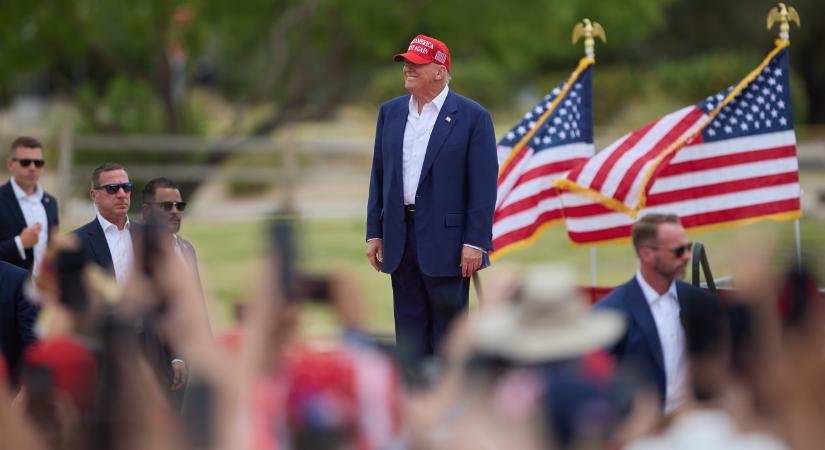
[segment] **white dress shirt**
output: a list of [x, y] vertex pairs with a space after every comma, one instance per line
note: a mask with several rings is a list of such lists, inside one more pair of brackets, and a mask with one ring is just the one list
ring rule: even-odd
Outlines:
[[685, 350], [685, 339], [684, 332], [680, 319], [680, 309], [675, 281], [671, 283], [669, 289], [662, 295], [658, 294], [645, 280], [640, 271], [636, 271], [636, 278], [646, 299], [655, 322], [662, 349], [666, 383], [665, 413], [670, 413], [684, 402], [686, 393], [687, 373], [688, 365]]
[[[26, 194], [21, 187], [20, 188], [11, 176], [10, 182], [16, 198], [23, 214], [27, 228], [37, 223], [41, 224], [41, 228], [38, 237], [38, 242], [34, 245], [33, 250], [34, 259], [33, 264], [33, 275], [39, 274], [39, 267], [42, 256], [46, 249], [48, 237], [48, 221], [46, 211], [42, 201], [45, 192], [39, 184], [32, 194]], [[26, 261], [26, 255], [22, 240], [18, 234], [14, 239], [21, 258]]]
[[420, 114], [418, 112], [418, 105], [414, 96], [410, 96], [409, 108], [403, 141], [402, 171], [403, 175], [404, 203], [408, 205], [414, 205], [419, 181], [427, 148], [436, 120], [450, 90], [446, 87], [431, 101], [424, 105]]
[[127, 215], [126, 223], [123, 229], [119, 230], [117, 226], [108, 221], [98, 213], [97, 218], [103, 230], [112, 259], [117, 283], [120, 284], [124, 283], [132, 269], [134, 262], [133, 244], [130, 232], [130, 222]]

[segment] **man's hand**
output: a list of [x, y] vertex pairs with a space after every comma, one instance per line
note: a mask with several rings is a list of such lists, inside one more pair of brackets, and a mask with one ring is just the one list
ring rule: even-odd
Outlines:
[[476, 271], [480, 268], [482, 263], [483, 251], [475, 248], [464, 245], [462, 249], [461, 266], [462, 277], [468, 278]]
[[366, 255], [369, 259], [370, 263], [375, 270], [380, 272], [382, 266], [383, 258], [383, 241], [380, 239], [373, 239], [367, 242], [367, 248]]
[[176, 360], [171, 363], [172, 371], [172, 381], [171, 388], [174, 392], [180, 389], [186, 384], [187, 376], [188, 376], [186, 366], [184, 362], [179, 360]]
[[33, 225], [25, 228], [20, 232], [19, 236], [21, 240], [24, 249], [29, 249], [38, 243], [39, 239], [39, 234], [41, 230], [42, 226], [40, 223], [36, 223]]

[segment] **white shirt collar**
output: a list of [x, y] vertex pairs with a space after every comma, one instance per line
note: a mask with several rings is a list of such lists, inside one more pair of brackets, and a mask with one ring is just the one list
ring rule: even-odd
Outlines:
[[649, 305], [650, 304], [662, 297], [669, 295], [676, 299], [678, 299], [675, 280], [672, 281], [667, 291], [661, 295], [652, 287], [648, 284], [642, 275], [640, 270], [637, 270], [635, 277]]
[[[98, 212], [97, 214], [97, 218], [104, 232], [109, 228], [113, 226], [116, 231], [119, 231], [116, 225], [112, 223], [107, 220]], [[130, 230], [130, 220], [127, 214], [124, 230]]]
[[[446, 84], [441, 92], [429, 103], [435, 106], [436, 110], [440, 112], [441, 108], [442, 108], [448, 94], [449, 90], [448, 86]], [[411, 95], [409, 102], [409, 108], [410, 112], [418, 113], [417, 103], [415, 97]]]
[[[20, 200], [26, 197], [29, 197], [30, 195], [25, 192], [15, 181], [13, 177], [9, 177], [10, 182], [13, 190], [17, 199]], [[34, 192], [31, 196], [36, 200], [41, 201], [44, 194], [44, 191], [38, 183]]]

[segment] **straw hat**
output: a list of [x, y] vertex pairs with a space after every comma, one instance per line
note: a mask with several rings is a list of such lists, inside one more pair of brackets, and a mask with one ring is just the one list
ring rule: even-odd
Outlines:
[[624, 318], [617, 312], [590, 308], [587, 302], [575, 284], [575, 275], [569, 268], [555, 264], [541, 264], [530, 269], [524, 277], [519, 291], [511, 302], [482, 310], [472, 328], [475, 347], [479, 352], [495, 355], [520, 362], [532, 363], [555, 361], [573, 358], [607, 346], [616, 341], [625, 330]]

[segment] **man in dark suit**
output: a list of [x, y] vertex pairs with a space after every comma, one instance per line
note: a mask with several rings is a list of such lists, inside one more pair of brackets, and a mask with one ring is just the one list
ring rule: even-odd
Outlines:
[[[73, 231], [79, 238], [89, 258], [114, 276], [118, 284], [123, 284], [129, 276], [135, 263], [133, 242], [137, 242], [139, 231], [136, 224], [132, 224], [128, 216], [131, 200], [131, 193], [133, 186], [124, 167], [115, 163], [104, 163], [93, 171], [91, 179], [90, 196], [97, 210], [97, 215], [91, 222]], [[172, 358], [170, 351], [153, 330], [144, 330], [141, 334], [147, 359], [159, 375], [163, 385], [171, 388], [175, 385], [174, 380], [185, 379], [185, 364], [181, 360]]]
[[[166, 225], [174, 252], [182, 262], [190, 268], [198, 279], [198, 286], [201, 287], [196, 253], [192, 244], [179, 235], [184, 210], [188, 204], [183, 201], [178, 185], [173, 181], [164, 177], [159, 177], [148, 181], [142, 192], [142, 216], [145, 223], [153, 217], [161, 219]], [[179, 369], [173, 373], [172, 390], [180, 389], [186, 383], [187, 371], [181, 359]], [[204, 296], [201, 288], [200, 296], [203, 302], [202, 307], [203, 319], [207, 327], [209, 327], [208, 314]]]
[[36, 305], [28, 301], [24, 294], [24, 284], [29, 274], [25, 270], [6, 262], [0, 261], [0, 352], [6, 359], [13, 386], [17, 383], [22, 356], [26, 348], [36, 340], [34, 327], [39, 309]]
[[453, 318], [467, 310], [470, 275], [489, 263], [486, 252], [492, 249], [492, 223], [496, 192], [497, 165], [495, 136], [490, 114], [478, 104], [449, 90], [450, 52], [443, 42], [420, 34], [411, 43], [407, 52], [395, 56], [395, 61], [403, 61], [404, 84], [410, 94], [392, 100], [382, 105], [378, 117], [369, 194], [366, 229], [367, 255], [374, 269], [391, 274], [397, 347], [402, 362], [407, 370], [414, 370], [423, 359], [436, 353]]
[[0, 260], [8, 262], [34, 273], [39, 271], [39, 262], [47, 246], [48, 236], [58, 227], [58, 205], [55, 198], [43, 190], [39, 183], [45, 163], [42, 146], [36, 139], [24, 136], [16, 138], [11, 144], [6, 166], [10, 174], [9, 181], [0, 187]]
[[719, 307], [715, 297], [680, 280], [684, 276], [687, 265], [691, 258], [691, 245], [677, 215], [670, 214], [649, 214], [637, 221], [632, 228], [632, 241], [639, 259], [639, 270], [631, 280], [617, 288], [597, 303], [595, 307], [616, 310], [626, 315], [628, 326], [625, 336], [610, 350], [620, 363], [628, 363], [640, 370], [646, 381], [654, 385], [661, 396], [665, 413], [669, 413], [679, 407], [686, 398], [688, 382], [688, 365], [685, 347], [685, 337], [682, 319], [701, 302], [709, 302]]

